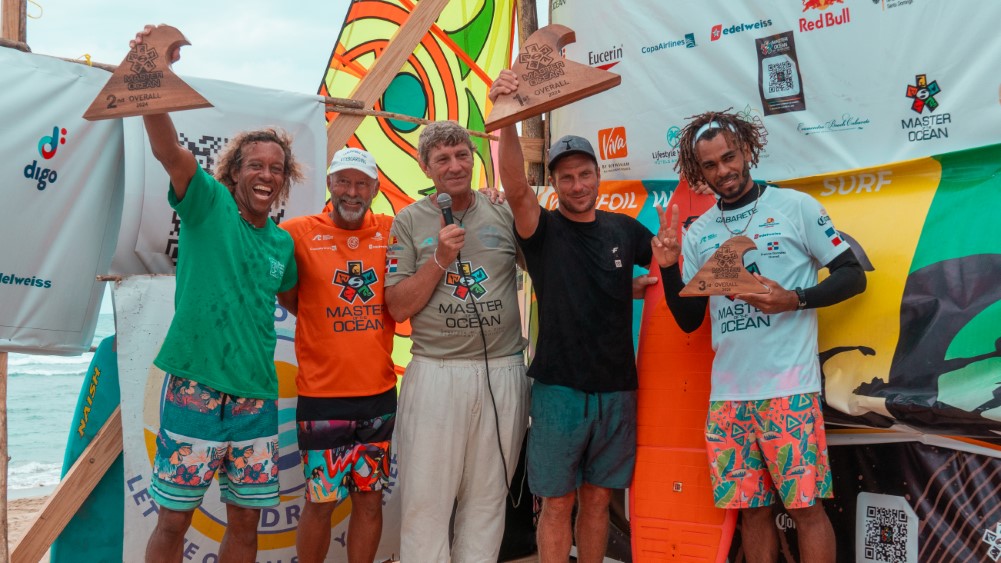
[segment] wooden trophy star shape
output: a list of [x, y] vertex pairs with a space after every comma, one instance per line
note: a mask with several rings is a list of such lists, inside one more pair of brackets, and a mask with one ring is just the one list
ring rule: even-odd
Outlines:
[[562, 25], [554, 24], [539, 29], [528, 38], [511, 68], [517, 75], [519, 83], [517, 92], [500, 97], [495, 102], [485, 125], [485, 131], [492, 131], [607, 90], [621, 83], [620, 75], [564, 59], [559, 52], [564, 46], [576, 41], [574, 31]]
[[735, 236], [724, 242], [682, 290], [678, 294], [684, 296], [728, 295], [744, 293], [760, 294], [770, 292], [769, 288], [757, 280], [743, 265], [743, 256], [749, 251], [756, 248], [755, 242], [745, 236]]
[[191, 45], [179, 30], [171, 26], [161, 25], [152, 29], [142, 43], [135, 45], [115, 71], [83, 116], [87, 120], [99, 120], [141, 115], [164, 113], [178, 110], [213, 107], [208, 101], [180, 79], [171, 69], [170, 53], [184, 45]]

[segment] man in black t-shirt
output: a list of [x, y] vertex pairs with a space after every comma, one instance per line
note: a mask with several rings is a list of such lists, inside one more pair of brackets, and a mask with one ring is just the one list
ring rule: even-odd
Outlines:
[[[633, 265], [647, 266], [652, 260], [651, 242], [653, 234], [632, 217], [595, 209], [601, 173], [591, 144], [583, 137], [565, 136], [551, 146], [548, 165], [559, 204], [557, 211], [542, 209], [524, 174], [524, 160], [514, 125], [502, 128], [499, 147], [500, 177], [515, 220], [515, 229], [539, 303], [539, 337], [528, 375], [534, 378], [527, 460], [530, 489], [544, 500], [537, 530], [540, 561], [567, 561], [572, 539], [570, 521], [575, 497], [578, 501], [577, 552], [579, 561], [601, 561], [606, 549], [608, 529], [608, 506], [612, 490], [630, 485], [635, 461], [637, 380], [632, 332]], [[517, 91], [516, 74], [505, 69], [490, 88], [491, 101]]]

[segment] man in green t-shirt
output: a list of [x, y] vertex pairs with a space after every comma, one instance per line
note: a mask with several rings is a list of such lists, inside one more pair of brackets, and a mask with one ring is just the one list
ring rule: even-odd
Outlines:
[[[276, 294], [292, 288], [298, 279], [291, 237], [268, 217], [275, 203], [286, 200], [292, 182], [301, 180], [301, 172], [291, 152], [291, 140], [285, 133], [271, 129], [238, 133], [221, 152], [213, 177], [199, 166], [193, 154], [179, 145], [176, 131], [168, 113], [143, 116], [152, 152], [171, 178], [168, 199], [181, 221], [177, 267], [174, 317], [154, 364], [168, 374], [150, 493], [159, 505], [158, 522], [147, 546], [146, 561], [181, 561], [185, 535], [196, 509], [217, 472], [228, 525], [218, 553], [221, 561], [255, 561], [260, 508], [278, 505], [277, 379], [273, 357], [276, 342], [274, 311]], [[140, 44], [153, 28], [148, 26], [134, 38]], [[179, 45], [166, 54], [171, 62], [179, 59]]]

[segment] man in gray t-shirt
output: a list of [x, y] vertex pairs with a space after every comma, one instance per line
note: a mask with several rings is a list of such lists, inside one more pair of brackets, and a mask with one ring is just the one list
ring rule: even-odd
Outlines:
[[[412, 321], [413, 358], [403, 378], [397, 417], [397, 439], [402, 507], [401, 562], [497, 560], [504, 527], [504, 502], [526, 430], [529, 384], [525, 371], [516, 278], [516, 251], [512, 213], [506, 205], [493, 205], [486, 196], [471, 189], [474, 148], [467, 132], [455, 122], [437, 122], [427, 125], [419, 140], [418, 151], [421, 168], [434, 183], [435, 193], [403, 209], [394, 220], [387, 258], [386, 303], [396, 322]], [[446, 225], [436, 201], [439, 194], [449, 194], [455, 223]], [[449, 546], [449, 520], [456, 500], [453, 546]]]

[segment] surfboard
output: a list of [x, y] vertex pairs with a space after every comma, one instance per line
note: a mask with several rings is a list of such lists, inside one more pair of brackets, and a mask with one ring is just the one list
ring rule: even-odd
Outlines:
[[[50, 553], [51, 563], [75, 563], [82, 560], [97, 562], [123, 562], [124, 496], [124, 472], [123, 457], [121, 453], [53, 544]], [[101, 428], [120, 402], [120, 394], [115, 336], [111, 335], [99, 344], [86, 374], [74, 413], [64, 457], [62, 475], [64, 476]]]
[[[630, 521], [633, 557], [636, 562], [691, 561], [725, 562], [737, 520], [737, 512], [715, 509], [704, 441], [704, 424], [708, 412], [711, 368], [713, 356], [709, 318], [693, 334], [686, 334], [678, 327], [666, 305], [662, 286], [660, 281], [646, 293], [636, 363], [639, 373], [637, 455], [633, 484], [629, 491]], [[680, 218], [686, 226], [716, 202], [711, 195], [698, 196], [682, 181], [669, 199], [668, 206], [678, 204]]]

